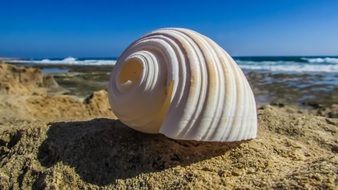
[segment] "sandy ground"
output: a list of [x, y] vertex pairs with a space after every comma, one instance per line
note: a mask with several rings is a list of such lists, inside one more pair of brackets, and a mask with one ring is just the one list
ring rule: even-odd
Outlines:
[[64, 94], [65, 89], [57, 85], [53, 78], [44, 75], [39, 70], [33, 72], [2, 64], [0, 70], [0, 189], [108, 189], [112, 188], [121, 189], [141, 188], [146, 189], [288, 189], [335, 189], [338, 185], [338, 119], [320, 116], [316, 111], [310, 111], [282, 104], [265, 106], [258, 109], [259, 131], [257, 139], [242, 142], [224, 143], [206, 143], [191, 141], [180, 141], [169, 139], [162, 135], [150, 135], [137, 132], [122, 124], [111, 112], [107, 98], [107, 92], [103, 90], [94, 92], [89, 97], [83, 98]]

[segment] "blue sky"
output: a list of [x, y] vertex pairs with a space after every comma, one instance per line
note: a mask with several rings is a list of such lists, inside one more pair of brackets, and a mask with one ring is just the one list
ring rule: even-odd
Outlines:
[[193, 29], [208, 36], [217, 42], [233, 56], [252, 55], [338, 55], [338, 0], [266, 0], [198, 1], [185, 1], [181, 0], [165, 1], [158, 0], [154, 1], [122, 1], [50, 0], [31, 1], [27, 0], [0, 0], [0, 57], [33, 57], [37, 58], [74, 56], [75, 57], [116, 57], [133, 41], [145, 33], [161, 27], [184, 27]]

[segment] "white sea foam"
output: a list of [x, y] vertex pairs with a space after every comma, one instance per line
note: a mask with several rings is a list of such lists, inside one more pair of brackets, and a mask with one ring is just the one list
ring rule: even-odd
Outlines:
[[338, 73], [338, 64], [334, 64], [313, 63], [286, 61], [262, 61], [258, 62], [252, 61], [239, 61], [241, 60], [237, 61], [237, 62], [242, 69], [253, 70], [266, 70], [276, 72], [289, 72], [295, 73], [293, 72], [304, 73]]
[[275, 65], [276, 66], [268, 65], [240, 65], [241, 68], [251, 70], [267, 70], [281, 72], [303, 72], [301, 73], [309, 72], [313, 72], [317, 73], [322, 72], [334, 73], [338, 73], [338, 65], [295, 65], [291, 66]]
[[[236, 60], [236, 61], [242, 69], [253, 70], [266, 70], [276, 72], [292, 72], [315, 73], [338, 73], [338, 58], [323, 57], [321, 58], [300, 58], [307, 62], [287, 61], [280, 60], [276, 61], [250, 61]], [[7, 62], [22, 63], [34, 64], [65, 65], [115, 65], [116, 60], [108, 59], [90, 59], [80, 60], [73, 57], [65, 57], [67, 58], [57, 60], [53, 59], [29, 60], [19, 60], [17, 59], [7, 60]]]
[[301, 58], [301, 59], [309, 62], [310, 63], [325, 63], [338, 64], [338, 58], [324, 57], [326, 58]]
[[45, 59], [39, 60], [10, 60], [6, 62], [19, 63], [40, 64], [61, 65], [102, 65], [115, 65], [116, 61], [117, 60], [103, 60], [97, 59], [79, 60], [78, 59], [71, 57], [66, 57], [66, 58], [58, 60]]

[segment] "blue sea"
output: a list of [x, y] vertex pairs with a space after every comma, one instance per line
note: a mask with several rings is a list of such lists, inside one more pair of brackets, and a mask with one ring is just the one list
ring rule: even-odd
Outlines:
[[[238, 57], [233, 57], [240, 67], [245, 70], [249, 70], [266, 71], [287, 73], [291, 72], [306, 73], [338, 73], [338, 56], [310, 56], [312, 57], [304, 56], [242, 56]], [[87, 66], [92, 65], [96, 66], [101, 65], [114, 65], [116, 62], [116, 57], [106, 58], [81, 58], [67, 57], [65, 58], [56, 58], [51, 59], [47, 58], [39, 59], [11, 59], [6, 62], [24, 63], [31, 64], [56, 65], [83, 65]]]

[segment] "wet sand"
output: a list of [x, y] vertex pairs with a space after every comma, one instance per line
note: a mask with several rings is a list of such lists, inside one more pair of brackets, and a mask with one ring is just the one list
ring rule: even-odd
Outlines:
[[[111, 111], [107, 99], [107, 94], [104, 90], [108, 76], [109, 68], [97, 70], [91, 67], [77, 68], [69, 68], [69, 73], [54, 73], [54, 77], [49, 77], [37, 69], [19, 69], [15, 67], [1, 64], [0, 73], [0, 189], [102, 189], [107, 188], [126, 189], [130, 188], [159, 189], [236, 189], [263, 189], [277, 188], [282, 189], [307, 189], [311, 188], [324, 189], [333, 189], [337, 187], [338, 165], [338, 120], [336, 116], [337, 92], [336, 86], [325, 94], [317, 88], [293, 88], [290, 80], [308, 84], [312, 83], [302, 79], [310, 76], [282, 76], [274, 74], [258, 74], [246, 73], [257, 97], [266, 96], [258, 110], [259, 130], [257, 139], [231, 143], [206, 143], [191, 141], [180, 141], [169, 139], [162, 135], [150, 135], [137, 132], [127, 127], [118, 120]], [[274, 83], [270, 81], [280, 81], [279, 89]], [[308, 94], [317, 95], [322, 97], [311, 98]], [[322, 87], [326, 90], [330, 87]]]

